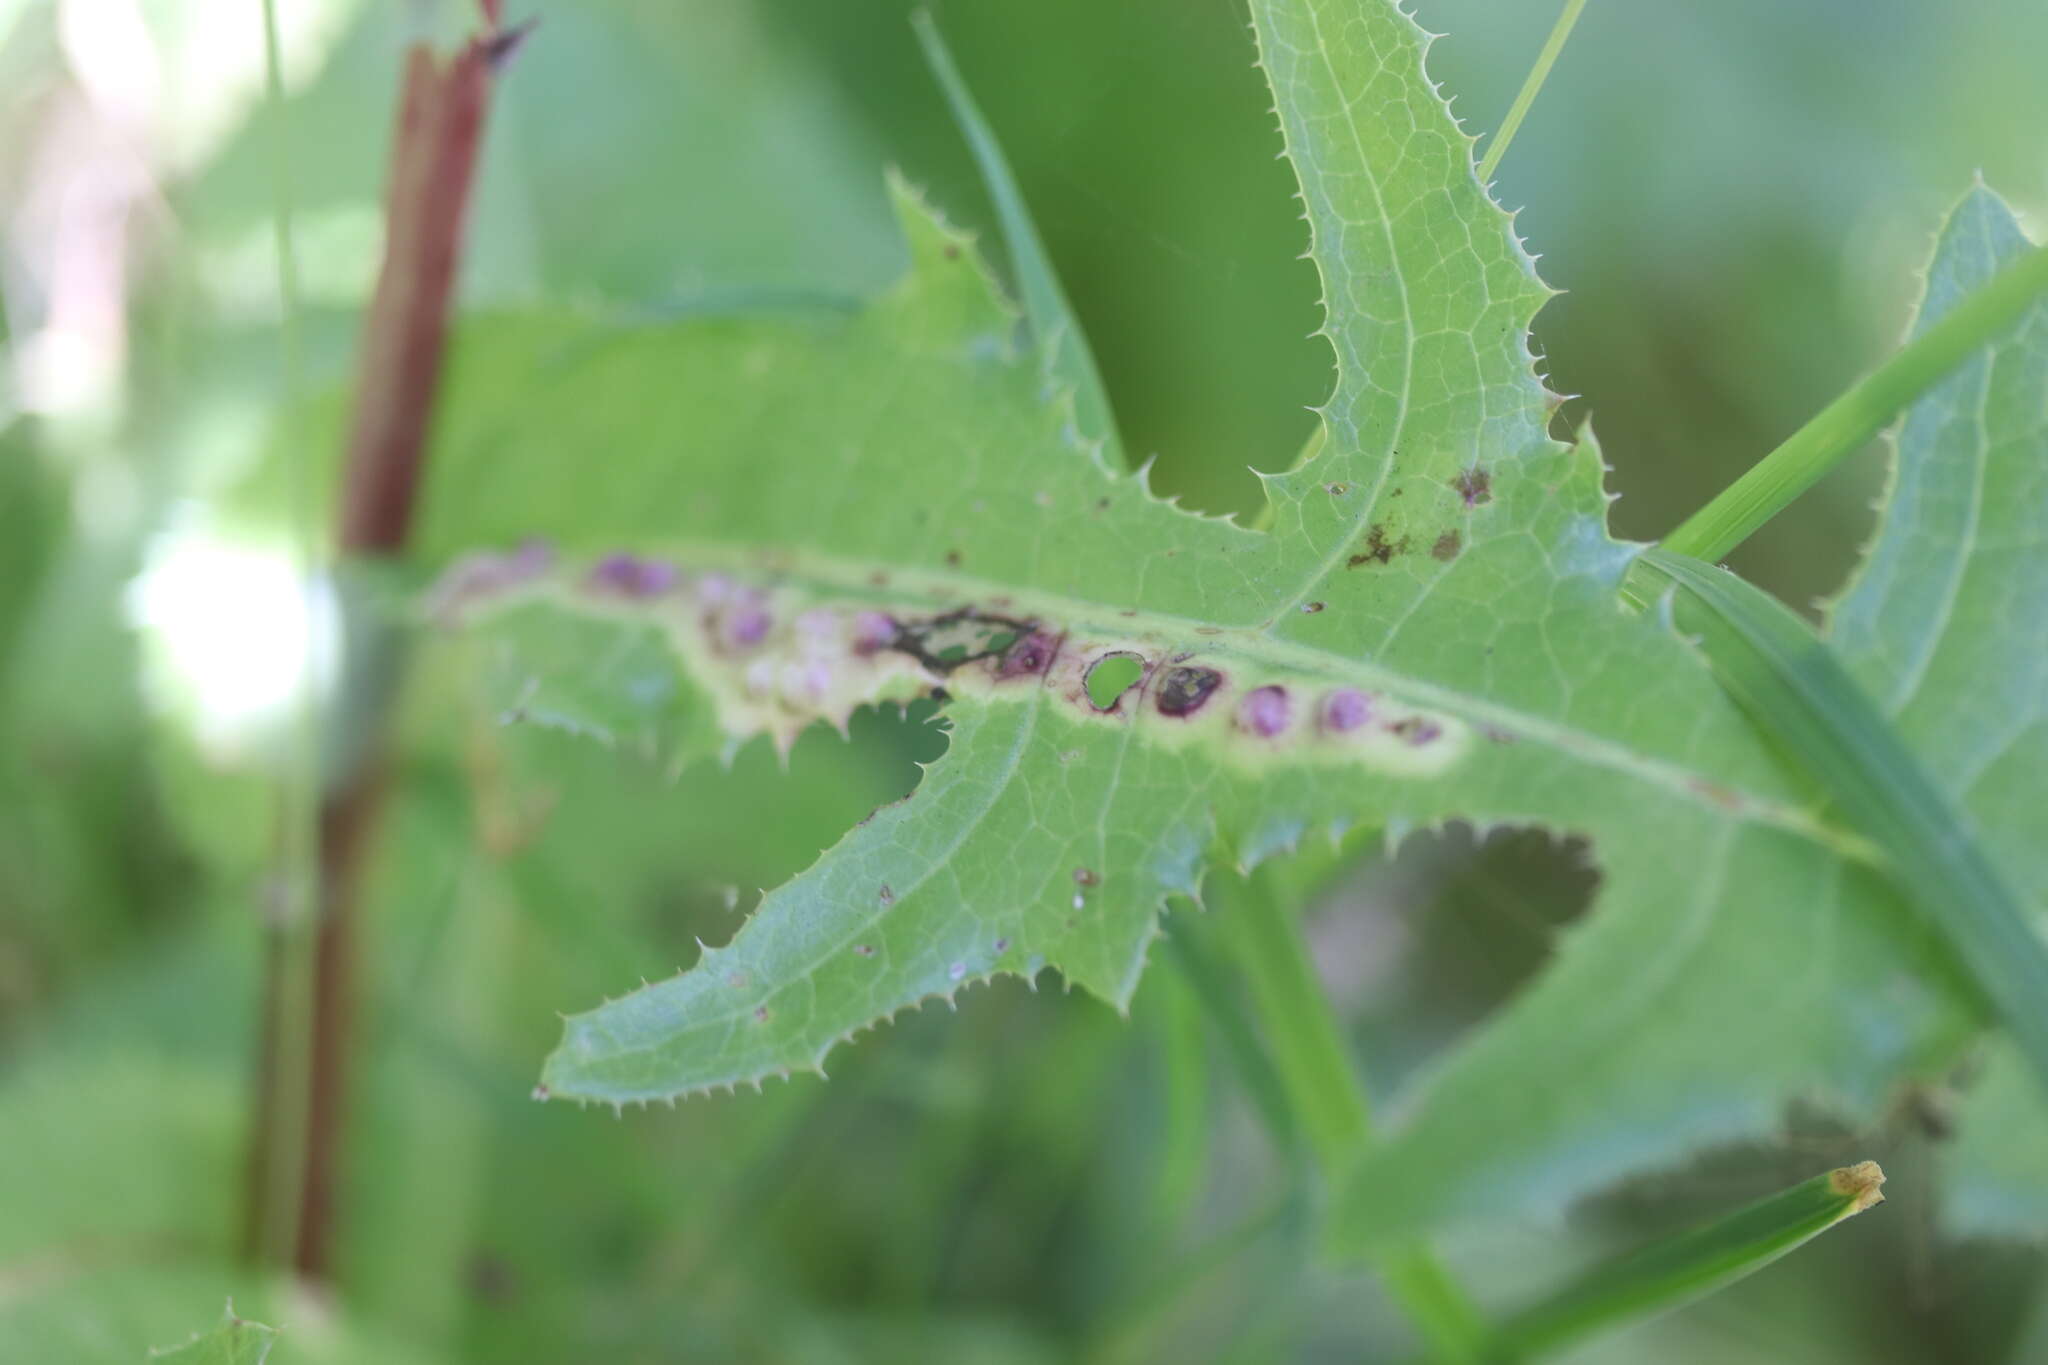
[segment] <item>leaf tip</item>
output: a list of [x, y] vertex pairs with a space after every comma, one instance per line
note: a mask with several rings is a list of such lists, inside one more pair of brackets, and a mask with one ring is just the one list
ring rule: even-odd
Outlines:
[[1885, 1200], [1882, 1190], [1886, 1177], [1877, 1162], [1867, 1160], [1851, 1166], [1836, 1169], [1830, 1172], [1828, 1177], [1830, 1188], [1836, 1193], [1853, 1201], [1850, 1214], [1860, 1213]]

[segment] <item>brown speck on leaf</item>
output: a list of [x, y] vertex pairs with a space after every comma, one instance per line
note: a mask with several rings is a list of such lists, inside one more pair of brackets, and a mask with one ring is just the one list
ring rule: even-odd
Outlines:
[[959, 568], [962, 562], [962, 553], [956, 549], [948, 550], [944, 558], [946, 565], [950, 568]]
[[880, 888], [878, 898], [881, 904], [885, 906], [894, 904], [895, 894], [889, 885], [883, 884]]
[[1326, 490], [1332, 497], [1341, 497], [1347, 495], [1350, 486], [1342, 482], [1334, 482], [1325, 486]]
[[1212, 636], [1223, 633], [1221, 628], [1210, 626], [1196, 626], [1194, 629], [1197, 634]]
[[1360, 551], [1348, 558], [1347, 567], [1357, 567], [1364, 564], [1386, 565], [1395, 555], [1407, 552], [1411, 539], [1404, 535], [1398, 540], [1389, 540], [1384, 523], [1375, 523], [1370, 528]]
[[1305, 614], [1315, 614], [1325, 610], [1326, 604], [1320, 601], [1312, 601], [1301, 604], [1300, 610]]
[[1411, 716], [1399, 720], [1389, 727], [1391, 731], [1413, 746], [1422, 747], [1436, 741], [1442, 734], [1442, 727], [1435, 722], [1421, 717]]
[[889, 576], [885, 571], [877, 570], [870, 574], [868, 582], [871, 586], [879, 588], [886, 587], [890, 581]]
[[1742, 794], [1730, 787], [1709, 779], [1694, 777], [1688, 779], [1687, 784], [1695, 793], [1721, 808], [1732, 811], [1741, 811], [1745, 804]]
[[871, 945], [863, 944], [859, 944], [854, 949], [855, 954], [865, 958], [874, 956], [875, 950]]
[[1462, 547], [1462, 538], [1457, 530], [1447, 530], [1438, 537], [1432, 546], [1431, 553], [1436, 560], [1443, 562], [1450, 562], [1458, 556]]
[[1405, 495], [1405, 486], [1398, 486], [1392, 490], [1390, 497], [1399, 498]]
[[943, 249], [943, 254], [946, 259], [953, 260], [960, 258], [961, 250], [958, 244], [952, 243], [947, 243]]
[[1105, 496], [1097, 499], [1096, 507], [1098, 511], [1107, 511], [1110, 505], [1110, 499]]
[[1073, 880], [1079, 885], [1086, 887], [1091, 887], [1098, 884], [1099, 880], [1098, 874], [1086, 867], [1076, 867], [1073, 871]]
[[1483, 468], [1476, 465], [1454, 477], [1453, 483], [1468, 508], [1489, 503], [1492, 499], [1490, 473]]

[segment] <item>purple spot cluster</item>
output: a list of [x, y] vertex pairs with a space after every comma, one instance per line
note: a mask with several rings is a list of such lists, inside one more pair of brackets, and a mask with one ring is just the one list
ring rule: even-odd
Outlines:
[[[1295, 722], [1293, 699], [1284, 685], [1270, 684], [1250, 690], [1239, 702], [1236, 721], [1243, 731], [1265, 738], [1274, 738], [1286, 732]], [[1315, 712], [1315, 720], [1323, 734], [1344, 735], [1360, 731], [1378, 718], [1377, 702], [1372, 695], [1354, 688], [1336, 688], [1323, 696]], [[1386, 729], [1415, 747], [1423, 747], [1439, 739], [1444, 731], [1437, 721], [1411, 715], [1384, 725]]]
[[705, 609], [702, 622], [717, 644], [729, 653], [747, 652], [760, 644], [768, 637], [773, 625], [773, 618], [766, 608], [764, 595], [757, 589], [737, 584], [723, 574], [709, 573], [696, 580], [695, 592]]
[[1323, 727], [1333, 733], [1343, 734], [1357, 730], [1371, 719], [1373, 712], [1371, 701], [1364, 693], [1356, 689], [1340, 688], [1330, 693], [1323, 701], [1321, 718]]
[[478, 554], [466, 557], [454, 565], [443, 575], [432, 596], [433, 610], [442, 617], [451, 617], [476, 600], [515, 589], [544, 575], [553, 567], [556, 557], [553, 545], [542, 538], [528, 538], [511, 552]]
[[773, 621], [765, 607], [755, 601], [740, 601], [732, 604], [721, 614], [719, 624], [720, 639], [727, 648], [735, 650], [749, 649], [761, 643], [769, 633]]
[[898, 623], [886, 613], [871, 610], [858, 613], [854, 619], [852, 644], [856, 653], [864, 655], [871, 654], [892, 644], [898, 636]]
[[1267, 685], [1253, 689], [1245, 695], [1239, 705], [1238, 718], [1241, 727], [1254, 734], [1270, 738], [1283, 733], [1291, 722], [1292, 704], [1287, 689], [1277, 685]]
[[499, 561], [504, 574], [512, 582], [522, 582], [540, 576], [552, 568], [557, 555], [553, 543], [542, 537], [528, 537], [510, 554]]
[[618, 552], [606, 556], [595, 564], [588, 575], [589, 586], [598, 591], [636, 599], [647, 599], [667, 593], [677, 585], [680, 577], [675, 566], [663, 560], [639, 557], [627, 552]]

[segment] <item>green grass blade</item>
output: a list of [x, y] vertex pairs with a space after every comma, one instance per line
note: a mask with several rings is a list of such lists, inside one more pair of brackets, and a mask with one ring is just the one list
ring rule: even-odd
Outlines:
[[1292, 1153], [1300, 1144], [1299, 1127], [1274, 1063], [1264, 1049], [1231, 987], [1229, 976], [1201, 926], [1182, 924], [1162, 938], [1165, 958], [1182, 976], [1191, 992], [1200, 1001], [1206, 1021], [1221, 1042], [1226, 1058], [1277, 1151]]
[[[1237, 884], [1241, 895], [1217, 886], [1218, 898], [1233, 903], [1216, 907], [1231, 926], [1239, 962], [1281, 1084], [1324, 1184], [1334, 1187], [1372, 1138], [1370, 1105], [1345, 1044], [1341, 1024], [1318, 979], [1298, 922], [1272, 884], [1278, 871], [1268, 864]], [[1392, 1297], [1429, 1343], [1434, 1359], [1449, 1362], [1475, 1361], [1485, 1331], [1476, 1307], [1425, 1244], [1411, 1241], [1380, 1252], [1373, 1260]]]
[[1710, 1224], [1671, 1237], [1596, 1268], [1546, 1300], [1503, 1321], [1489, 1343], [1492, 1360], [1523, 1360], [1554, 1352], [1597, 1333], [1676, 1308], [1757, 1271], [1835, 1225], [1882, 1201], [1883, 1172], [1872, 1161], [1813, 1177]]
[[1844, 457], [1859, 448], [1978, 349], [2012, 326], [2048, 288], [2048, 246], [2026, 253], [1834, 401], [1662, 541], [1667, 551], [1707, 561], [1717, 561], [1807, 490]]
[[1535, 99], [1540, 92], [1579, 19], [1587, 0], [1567, 0], [1560, 15], [1478, 168], [1478, 178], [1483, 182], [1489, 181]]
[[1064, 293], [1001, 147], [963, 80], [929, 12], [920, 10], [912, 16], [912, 23], [927, 60], [977, 164], [985, 186], [995, 206], [1025, 312], [1050, 380], [1073, 394], [1076, 423], [1085, 437], [1105, 441], [1105, 456], [1114, 468], [1122, 464], [1113, 414], [1085, 336]]
[[2048, 951], [2017, 895], [1983, 853], [1966, 817], [1937, 787], [1877, 708], [1806, 624], [1775, 600], [1729, 572], [1669, 552], [1653, 549], [1632, 570], [1628, 592], [1644, 602], [1675, 586], [1674, 610], [1679, 628], [1699, 635], [1703, 653], [1729, 693], [1829, 793], [1846, 817], [1886, 858], [1899, 885], [1942, 934], [1991, 1008], [2002, 1018], [2043, 1082], [2048, 1081]]

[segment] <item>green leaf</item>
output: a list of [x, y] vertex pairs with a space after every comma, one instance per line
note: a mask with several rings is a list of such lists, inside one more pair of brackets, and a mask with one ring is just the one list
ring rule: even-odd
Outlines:
[[[2038, 589], [2048, 571], [2048, 459], [2048, 301], [2037, 303], [2006, 339], [1987, 349], [1911, 410], [1900, 432], [1882, 525], [1853, 584], [1829, 611], [1827, 639], [1947, 794], [1970, 812], [1992, 859], [2014, 879], [2021, 895], [2037, 907], [2048, 904], [2048, 846], [2040, 837], [2039, 804], [2048, 793], [2048, 596]], [[2009, 211], [1992, 191], [1979, 187], [1962, 201], [1941, 233], [1916, 331], [1926, 329], [2030, 246]]]
[[1834, 796], [1837, 807], [1871, 840], [1900, 886], [1949, 942], [1977, 989], [2010, 1029], [2044, 1084], [2048, 1079], [2048, 953], [2025, 907], [1983, 851], [1967, 817], [1938, 789], [1876, 708], [1809, 628], [1781, 604], [1734, 575], [1659, 549], [1639, 561], [1644, 593], [1659, 584], [1675, 585], [1677, 623], [1698, 635], [1700, 648], [1732, 695]]
[[1885, 1177], [1874, 1161], [1820, 1174], [1707, 1225], [1662, 1240], [1618, 1260], [1593, 1268], [1548, 1298], [1503, 1320], [1489, 1337], [1490, 1359], [1516, 1360], [1550, 1354], [1600, 1332], [1682, 1306], [1756, 1272], [1834, 1226], [1882, 1201]]
[[264, 1365], [278, 1334], [275, 1328], [236, 1317], [231, 1301], [227, 1306], [218, 1325], [181, 1346], [151, 1349], [149, 1360], [173, 1361], [180, 1365]]
[[[2037, 916], [2048, 903], [2048, 844], [2041, 839], [2040, 811], [2048, 796], [2048, 596], [2039, 589], [2048, 572], [2048, 417], [2048, 303], [2037, 302], [2006, 337], [1977, 356], [1911, 410], [1900, 430], [1882, 525], [1854, 582], [1829, 612], [1829, 640], [1950, 800], [1968, 812], [1986, 854]], [[2048, 1174], [2037, 1138], [2048, 1118], [2037, 1078], [2007, 1044], [1996, 1047], [1960, 1117], [1961, 1134], [1949, 1164], [1950, 1218], [1961, 1231], [2040, 1236], [2048, 1227]], [[1960, 203], [1940, 235], [1916, 332], [1923, 332], [2032, 247], [2004, 203], [1981, 185]]]
[[[1393, 1121], [1340, 1216], [1346, 1242], [1396, 1241], [1444, 1220], [1556, 1207], [1629, 1169], [1771, 1125], [1794, 1092], [1867, 1111], [1903, 1071], [1948, 1058], [1973, 1018], [1856, 838], [1830, 820], [1664, 622], [1623, 612], [1616, 594], [1636, 550], [1607, 536], [1598, 451], [1547, 436], [1554, 401], [1532, 372], [1526, 328], [1549, 292], [1472, 173], [1471, 148], [1422, 74], [1423, 35], [1389, 3], [1260, 0], [1256, 30], [1307, 209], [1339, 377], [1312, 457], [1266, 483], [1274, 514], [1264, 532], [1180, 513], [1080, 440], [968, 243], [898, 191], [912, 270], [860, 312], [636, 323], [542, 314], [477, 320], [456, 350], [421, 535], [438, 556], [552, 535], [564, 554], [544, 572], [448, 587], [439, 604], [488, 651], [517, 618], [568, 638], [594, 621], [635, 640], [636, 678], [668, 648], [662, 719], [686, 758], [922, 692], [943, 692], [949, 746], [908, 801], [884, 808], [763, 902], [741, 933], [686, 972], [572, 1018], [543, 1075], [550, 1094], [617, 1104], [687, 1095], [815, 1067], [852, 1032], [997, 973], [1061, 975], [1120, 1006], [1131, 998], [1167, 897], [1198, 898], [1208, 866], [1253, 865], [1307, 837], [1359, 826], [1401, 833], [1450, 820], [1543, 826], [1589, 839], [1603, 880], [1590, 921], [1566, 937], [1551, 971], [1388, 1108]], [[1103, 710], [1091, 668], [1117, 654], [1139, 660], [1140, 680]], [[535, 695], [572, 693], [560, 655], [527, 666]], [[649, 591], [620, 590], [619, 549], [661, 566]], [[568, 654], [604, 658], [602, 632]]]

